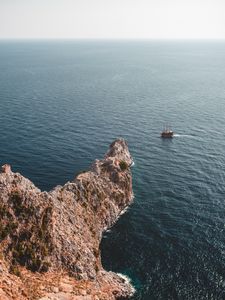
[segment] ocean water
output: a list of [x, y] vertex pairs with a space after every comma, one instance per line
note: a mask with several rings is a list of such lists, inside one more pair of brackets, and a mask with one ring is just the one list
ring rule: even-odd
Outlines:
[[[111, 230], [104, 235], [101, 246], [103, 267], [124, 274], [130, 277], [137, 291], [133, 299], [137, 300], [166, 299], [225, 299], [225, 114], [225, 42], [211, 41], [123, 41], [0, 41], [0, 164], [10, 163], [14, 171], [18, 171], [29, 178], [42, 190], [48, 190], [57, 185], [73, 179], [76, 173], [88, 168], [95, 158], [101, 158], [112, 141], [117, 137], [124, 137], [128, 142], [135, 163], [133, 170], [134, 203]], [[170, 124], [177, 135], [171, 140], [163, 140], [158, 136], [164, 124]]]

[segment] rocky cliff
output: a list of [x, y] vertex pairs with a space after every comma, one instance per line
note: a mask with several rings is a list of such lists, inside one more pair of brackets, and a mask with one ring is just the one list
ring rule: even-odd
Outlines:
[[30, 181], [18, 173], [12, 172], [9, 165], [3, 165], [0, 177], [0, 299], [40, 299], [44, 300], [51, 299], [71, 300], [86, 299], [121, 299], [128, 298], [134, 291], [131, 285], [122, 277], [112, 272], [106, 272], [101, 265], [101, 258], [99, 247], [103, 232], [114, 224], [121, 213], [131, 202], [133, 198], [132, 185], [132, 178], [130, 168], [132, 161], [126, 142], [121, 138], [112, 143], [103, 160], [96, 160], [89, 171], [81, 173], [72, 181], [67, 183], [63, 186], [58, 186], [49, 192], [42, 192]]

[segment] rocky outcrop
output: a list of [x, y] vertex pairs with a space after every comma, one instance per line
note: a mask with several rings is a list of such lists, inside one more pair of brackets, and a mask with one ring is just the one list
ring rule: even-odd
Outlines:
[[30, 181], [18, 173], [13, 173], [9, 165], [3, 165], [0, 179], [0, 299], [120, 299], [129, 297], [134, 291], [131, 285], [122, 277], [112, 272], [106, 272], [102, 267], [99, 247], [103, 232], [113, 225], [123, 210], [129, 205], [133, 198], [132, 185], [132, 178], [130, 168], [132, 161], [126, 142], [121, 138], [112, 143], [103, 160], [96, 160], [89, 171], [81, 173], [72, 181], [67, 183], [63, 186], [58, 186], [49, 192], [42, 192]]

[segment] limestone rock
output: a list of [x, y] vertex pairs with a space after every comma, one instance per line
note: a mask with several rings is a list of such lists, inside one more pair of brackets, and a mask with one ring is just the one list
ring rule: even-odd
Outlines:
[[123, 210], [130, 204], [133, 198], [132, 185], [132, 178], [130, 168], [132, 161], [126, 142], [121, 138], [112, 143], [104, 159], [95, 161], [90, 170], [80, 174], [72, 181], [67, 183], [63, 186], [58, 186], [49, 192], [42, 192], [30, 181], [18, 173], [12, 173], [10, 165], [4, 165], [0, 174], [0, 278], [1, 289], [0, 293], [2, 299], [58, 299], [118, 299], [129, 297], [134, 291], [131, 285], [115, 273], [104, 271], [101, 264], [101, 257], [99, 247], [103, 232], [114, 224]]

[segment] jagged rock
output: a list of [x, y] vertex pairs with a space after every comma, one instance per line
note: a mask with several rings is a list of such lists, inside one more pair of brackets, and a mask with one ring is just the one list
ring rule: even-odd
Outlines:
[[[129, 297], [134, 291], [131, 285], [116, 273], [103, 271], [99, 247], [103, 232], [114, 224], [120, 214], [131, 202], [133, 198], [132, 185], [132, 179], [130, 168], [132, 161], [126, 142], [121, 138], [112, 143], [103, 160], [96, 160], [89, 171], [79, 174], [72, 182], [68, 182], [63, 186], [58, 186], [49, 192], [42, 192], [30, 181], [18, 173], [12, 173], [10, 165], [3, 165], [0, 178], [0, 269], [1, 297], [21, 299], [80, 299], [84, 297], [92, 299], [118, 299]], [[13, 282], [13, 290], [11, 286]]]

